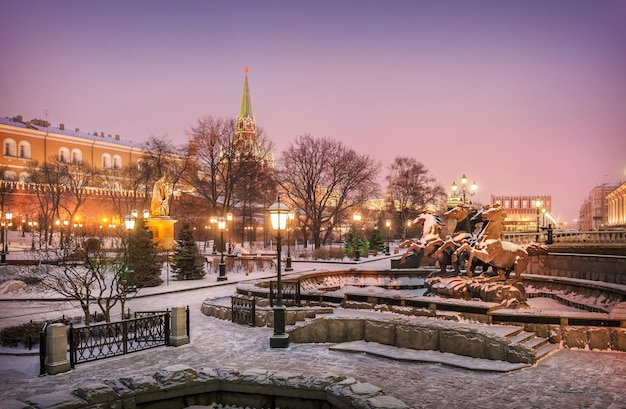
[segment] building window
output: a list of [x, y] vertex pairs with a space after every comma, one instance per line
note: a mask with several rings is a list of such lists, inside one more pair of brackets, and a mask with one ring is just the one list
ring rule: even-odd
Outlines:
[[73, 165], [77, 165], [81, 163], [82, 161], [82, 152], [80, 149], [74, 148], [71, 153], [71, 162]]
[[117, 170], [121, 170], [122, 166], [122, 159], [120, 155], [113, 155], [112, 159], [112, 163], [113, 169]]
[[20, 182], [28, 182], [30, 178], [30, 176], [28, 172], [20, 172], [19, 177]]
[[29, 142], [25, 141], [21, 141], [19, 144], [19, 157], [22, 159], [31, 159], [31, 146]]
[[68, 163], [69, 161], [70, 156], [70, 152], [68, 148], [64, 147], [60, 147], [62, 148], [59, 148], [59, 162], [64, 163]]
[[111, 155], [106, 153], [102, 155], [102, 169], [109, 169], [111, 166]]
[[5, 180], [12, 181], [16, 181], [17, 179], [17, 175], [15, 171], [11, 170], [7, 170], [4, 172], [4, 176]]
[[6, 138], [5, 140], [4, 138], [4, 156], [11, 157], [16, 157], [17, 155], [17, 148], [15, 140], [14, 140], [10, 138]]

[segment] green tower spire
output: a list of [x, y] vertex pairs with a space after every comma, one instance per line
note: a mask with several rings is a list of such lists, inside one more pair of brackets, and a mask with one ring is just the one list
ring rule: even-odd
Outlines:
[[239, 118], [245, 118], [245, 117], [253, 119], [252, 107], [249, 89], [248, 82], [247, 74], [249, 70], [247, 66], [244, 69], [245, 75], [243, 91], [240, 110]]

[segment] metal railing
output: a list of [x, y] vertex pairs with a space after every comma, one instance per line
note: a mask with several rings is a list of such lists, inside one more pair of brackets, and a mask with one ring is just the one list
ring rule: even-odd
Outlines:
[[39, 337], [39, 345], [40, 371], [39, 375], [42, 376], [46, 374], [45, 364], [47, 352], [47, 348], [46, 335], [48, 323], [46, 322], [43, 326], [40, 332]]
[[[552, 234], [554, 243], [583, 244], [617, 244], [622, 243], [626, 244], [626, 231], [567, 231], [569, 232], [554, 231]], [[545, 243], [547, 239], [547, 232], [543, 230], [539, 232], [526, 232], [522, 233], [510, 232], [504, 232], [504, 240], [519, 244], [524, 244], [534, 242]]]
[[[300, 306], [300, 292], [300, 280], [299, 279], [295, 280], [281, 280], [282, 290], [282, 296], [283, 304], [287, 306]], [[269, 295], [270, 305], [273, 307], [276, 301], [276, 291], [277, 281], [270, 281], [269, 291]]]
[[252, 326], [255, 327], [256, 301], [256, 297], [248, 297], [240, 295], [236, 295], [231, 298], [231, 305], [232, 309], [231, 316], [231, 321], [234, 323], [238, 323]]
[[73, 369], [76, 364], [117, 356], [161, 346], [169, 345], [170, 329], [170, 311], [112, 323], [108, 323], [76, 328], [70, 325], [69, 333], [70, 355], [70, 364]]

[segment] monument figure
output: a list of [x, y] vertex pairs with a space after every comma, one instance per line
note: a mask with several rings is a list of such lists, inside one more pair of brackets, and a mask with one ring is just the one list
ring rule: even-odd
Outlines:
[[169, 184], [166, 180], [164, 176], [157, 180], [154, 185], [150, 211], [151, 216], [156, 217], [169, 216]]

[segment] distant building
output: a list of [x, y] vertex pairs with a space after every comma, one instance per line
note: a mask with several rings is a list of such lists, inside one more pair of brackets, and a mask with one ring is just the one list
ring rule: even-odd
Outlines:
[[618, 186], [612, 191], [608, 193], [605, 197], [608, 209], [607, 222], [608, 228], [626, 228], [626, 181]]
[[491, 204], [500, 204], [508, 216], [505, 221], [506, 231], [521, 232], [536, 232], [542, 226], [546, 226], [550, 222], [554, 227], [557, 223], [552, 219], [551, 212], [551, 195], [519, 196], [499, 196], [491, 195]]
[[606, 196], [619, 186], [616, 184], [612, 184], [607, 183], [594, 187], [590, 192], [588, 197], [579, 209], [578, 229], [582, 231], [599, 230], [605, 230], [608, 226], [608, 216], [609, 212], [608, 203]]

